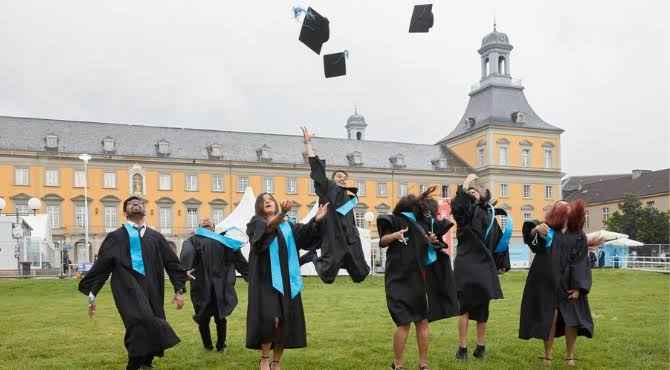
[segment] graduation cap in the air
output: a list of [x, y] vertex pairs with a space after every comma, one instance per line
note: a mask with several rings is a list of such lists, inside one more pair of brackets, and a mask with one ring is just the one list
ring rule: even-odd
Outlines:
[[425, 4], [423, 5], [416, 5], [414, 8], [411, 19], [409, 30], [410, 33], [427, 33], [434, 23], [434, 16], [432, 12], [432, 4]]
[[316, 53], [320, 54], [323, 43], [327, 42], [329, 39], [329, 20], [318, 13], [310, 7], [306, 10], [299, 8], [294, 8], [294, 14], [296, 17], [300, 14], [304, 12], [305, 14], [300, 32], [299, 39], [303, 43]]
[[346, 75], [346, 59], [348, 56], [348, 51], [345, 51], [337, 53], [331, 54], [326, 54], [323, 56], [325, 77], [328, 78]]

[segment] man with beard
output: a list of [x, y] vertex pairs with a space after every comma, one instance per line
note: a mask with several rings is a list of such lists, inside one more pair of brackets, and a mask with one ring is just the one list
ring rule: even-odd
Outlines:
[[354, 187], [347, 187], [348, 173], [343, 170], [335, 170], [329, 180], [326, 174], [325, 161], [320, 159], [314, 152], [311, 142], [313, 136], [306, 127], [302, 127], [305, 149], [311, 169], [310, 176], [314, 183], [314, 189], [319, 198], [319, 205], [330, 204], [324, 222], [320, 225], [321, 241], [319, 246], [321, 250], [321, 256], [317, 257], [313, 251], [315, 269], [323, 282], [329, 284], [333, 283], [340, 269], [346, 269], [351, 278], [355, 282], [362, 282], [370, 272], [370, 268], [365, 259], [359, 234], [355, 221], [353, 210], [358, 202], [357, 194], [358, 189]]
[[191, 283], [191, 297], [195, 312], [193, 319], [198, 325], [204, 348], [208, 350], [213, 349], [210, 331], [210, 319], [214, 317], [217, 335], [216, 350], [220, 352], [226, 347], [226, 338], [227, 322], [226, 317], [230, 315], [237, 305], [238, 299], [235, 289], [236, 276], [235, 269], [247, 280], [248, 264], [240, 250], [242, 243], [219, 233], [214, 232], [214, 223], [208, 218], [204, 218], [193, 236], [192, 236], [183, 243], [180, 257], [182, 264], [192, 278]]
[[79, 283], [79, 290], [89, 297], [89, 316], [93, 318], [96, 308], [95, 298], [111, 273], [111, 288], [117, 308], [126, 328], [124, 342], [129, 358], [126, 370], [135, 370], [144, 367], [151, 367], [154, 356], [162, 357], [165, 349], [175, 346], [180, 340], [166, 320], [164, 309], [164, 271], [167, 271], [175, 292], [173, 302], [178, 310], [183, 307], [186, 273], [175, 254], [164, 237], [158, 232], [146, 226], [144, 201], [135, 195], [122, 202], [127, 221], [123, 226], [108, 234], [101, 245], [97, 259], [91, 269]]

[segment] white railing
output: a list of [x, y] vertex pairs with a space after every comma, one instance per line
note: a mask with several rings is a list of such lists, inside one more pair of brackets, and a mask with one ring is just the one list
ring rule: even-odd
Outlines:
[[617, 257], [615, 256], [610, 258], [608, 262], [612, 263], [612, 266], [630, 269], [670, 273], [670, 257], [660, 257], [638, 256], [621, 256]]

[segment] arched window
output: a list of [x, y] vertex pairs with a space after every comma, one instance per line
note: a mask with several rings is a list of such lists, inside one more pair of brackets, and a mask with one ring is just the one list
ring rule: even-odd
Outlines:
[[485, 65], [484, 76], [488, 76], [490, 71], [489, 58], [486, 58], [485, 60], [484, 67]]
[[362, 134], [361, 132], [357, 132], [356, 135], [356, 139], [358, 140], [362, 140]]
[[507, 74], [506, 67], [507, 69], [507, 65], [506, 60], [504, 56], [500, 56], [498, 60], [498, 72], [501, 74]]

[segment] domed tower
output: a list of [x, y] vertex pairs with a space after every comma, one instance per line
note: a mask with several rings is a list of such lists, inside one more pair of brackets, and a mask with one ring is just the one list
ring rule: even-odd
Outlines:
[[356, 106], [354, 112], [347, 120], [347, 124], [344, 126], [347, 130], [347, 135], [348, 139], [353, 140], [365, 140], [365, 130], [367, 126], [364, 116], [360, 115], [357, 110]]
[[504, 33], [498, 32], [494, 23], [494, 30], [482, 39], [482, 44], [478, 52], [481, 57], [481, 81], [491, 77], [500, 77], [511, 78], [510, 69], [510, 51], [514, 48], [509, 42], [508, 36]]

